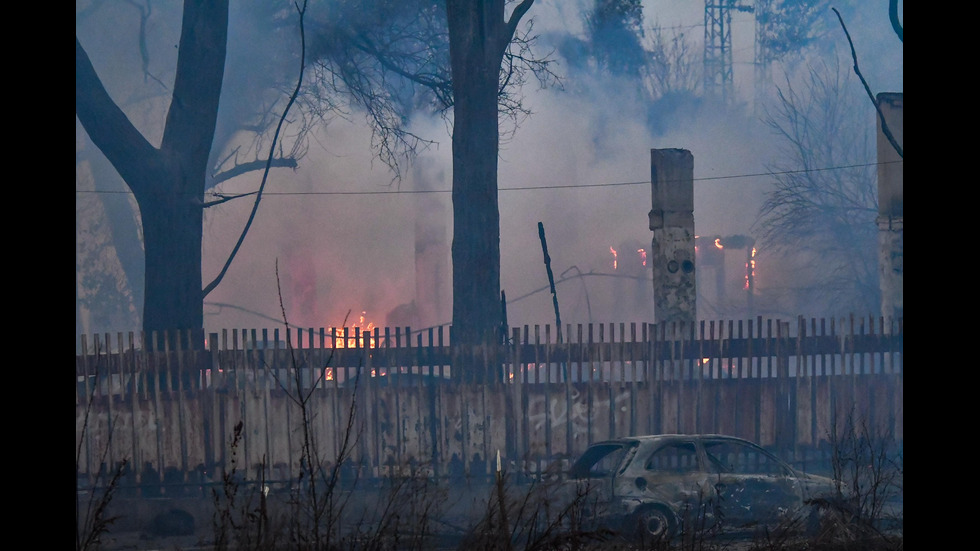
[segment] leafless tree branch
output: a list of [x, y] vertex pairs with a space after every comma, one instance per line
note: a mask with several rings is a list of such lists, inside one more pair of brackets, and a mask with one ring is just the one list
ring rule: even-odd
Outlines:
[[903, 27], [898, 17], [898, 11], [897, 6], [898, 0], [889, 0], [889, 18], [893, 29], [898, 36], [899, 40], [903, 42]]
[[214, 175], [211, 182], [211, 187], [238, 176], [247, 173], [257, 170], [262, 167], [267, 165], [276, 168], [296, 168], [298, 164], [296, 157], [289, 157], [285, 158], [276, 158], [269, 160], [257, 160], [240, 163], [229, 169]]
[[290, 108], [296, 100], [302, 86], [305, 69], [306, 40], [305, 36], [304, 19], [307, 4], [307, 0], [304, 0], [302, 6], [297, 5], [296, 8], [299, 15], [299, 23], [301, 50], [299, 74], [296, 85], [281, 116], [272, 141], [261, 183], [254, 202], [252, 210], [244, 228], [227, 260], [216, 278], [202, 290], [202, 298], [206, 297], [222, 280], [240, 248], [248, 232], [257, 212], [272, 164], [276, 143], [287, 117]]
[[533, 53], [533, 47], [536, 40], [533, 29], [534, 19], [529, 19], [524, 29], [515, 33], [503, 57], [498, 92], [498, 112], [512, 122], [510, 128], [500, 128], [500, 142], [505, 143], [512, 137], [523, 120], [532, 114], [524, 104], [521, 92], [528, 79], [529, 75], [533, 75], [541, 87], [554, 86], [559, 88], [563, 85], [561, 77], [553, 68], [556, 62], [551, 56], [553, 52], [540, 58]]
[[655, 97], [661, 97], [674, 92], [695, 92], [702, 81], [702, 62], [694, 55], [692, 43], [687, 39], [685, 34], [673, 29], [668, 37], [665, 29], [658, 25], [653, 28], [651, 34], [652, 46], [650, 50], [650, 61], [648, 72], [651, 78]]
[[218, 200], [210, 201], [203, 203], [203, 208], [207, 208], [219, 205], [224, 203], [229, 202], [235, 199], [246, 197], [258, 194], [258, 191], [244, 193], [232, 195], [227, 195], [219, 193], [215, 193], [215, 197], [216, 196], [220, 198]]
[[[448, 66], [448, 38], [444, 17], [438, 4], [416, 3], [392, 0], [372, 3], [354, 2], [331, 11], [312, 24], [310, 55], [314, 72], [313, 87], [309, 93], [312, 113], [321, 116], [348, 116], [353, 111], [363, 111], [372, 132], [372, 145], [381, 161], [394, 172], [393, 181], [400, 179], [403, 164], [434, 143], [408, 130], [406, 124], [415, 111], [427, 111], [445, 114], [452, 104], [452, 92]], [[348, 112], [341, 110], [337, 100], [343, 101], [349, 108]]]
[[904, 158], [902, 147], [897, 142], [892, 134], [879, 104], [869, 86], [859, 69], [857, 55], [851, 37], [841, 16], [836, 8], [831, 8], [835, 13], [846, 36], [850, 49], [853, 61], [853, 68], [855, 73], [859, 78], [867, 94], [875, 108], [881, 123], [882, 132], [900, 157]]

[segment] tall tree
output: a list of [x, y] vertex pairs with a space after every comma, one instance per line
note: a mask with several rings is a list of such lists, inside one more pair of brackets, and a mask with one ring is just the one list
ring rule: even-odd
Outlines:
[[228, 0], [217, 0], [210, 2], [184, 2], [179, 54], [171, 101], [160, 146], [155, 148], [132, 123], [111, 98], [76, 36], [76, 115], [91, 139], [113, 165], [133, 193], [141, 213], [146, 264], [143, 327], [146, 332], [169, 330], [201, 330], [203, 326], [201, 251], [204, 193], [209, 157], [214, 136], [226, 56], [228, 25]]
[[479, 343], [493, 339], [503, 315], [500, 298], [500, 239], [497, 174], [499, 145], [498, 100], [504, 56], [521, 20], [533, 4], [533, 0], [523, 0], [512, 11], [509, 18], [505, 17], [506, 0], [446, 0], [446, 9], [448, 24], [454, 102], [452, 144], [452, 196], [454, 220], [452, 248], [453, 282], [453, 337], [457, 343]]

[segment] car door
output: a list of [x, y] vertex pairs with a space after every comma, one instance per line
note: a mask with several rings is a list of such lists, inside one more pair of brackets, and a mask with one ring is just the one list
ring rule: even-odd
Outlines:
[[733, 528], [748, 528], [758, 525], [774, 525], [799, 508], [802, 502], [801, 486], [786, 464], [759, 446], [741, 440], [722, 438], [711, 438], [703, 440], [705, 456], [713, 471], [714, 488], [716, 493], [716, 514], [722, 526]]
[[657, 447], [645, 460], [644, 465], [645, 476], [641, 485], [645, 491], [641, 497], [648, 501], [668, 505], [680, 521], [688, 524], [702, 516], [713, 498], [710, 474], [703, 464], [694, 438], [678, 438], [666, 442]]
[[611, 441], [592, 444], [569, 469], [569, 491], [583, 497], [587, 514], [599, 517], [606, 515], [614, 497], [614, 479], [626, 462], [636, 452], [637, 442], [615, 442]]

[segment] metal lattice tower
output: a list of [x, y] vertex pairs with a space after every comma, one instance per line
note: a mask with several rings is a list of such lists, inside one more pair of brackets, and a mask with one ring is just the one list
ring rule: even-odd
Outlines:
[[731, 18], [732, 10], [749, 12], [753, 11], [752, 6], [740, 4], [737, 0], [716, 0], [706, 2], [705, 7], [704, 72], [704, 81], [705, 95], [719, 97], [725, 104], [731, 99], [734, 89], [731, 28]]

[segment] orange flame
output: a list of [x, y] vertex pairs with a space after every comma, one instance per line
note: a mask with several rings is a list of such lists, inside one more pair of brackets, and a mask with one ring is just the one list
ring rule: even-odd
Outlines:
[[366, 311], [362, 311], [359, 317], [358, 323], [350, 327], [332, 328], [336, 333], [335, 339], [333, 337], [334, 348], [355, 348], [359, 346], [359, 341], [361, 347], [372, 348], [378, 347], [375, 337], [372, 333], [375, 327], [373, 321], [365, 324], [366, 316]]
[[617, 255], [617, 251], [612, 247], [610, 245], [610, 252], [612, 253], [613, 257], [613, 270], [616, 270], [618, 267]]

